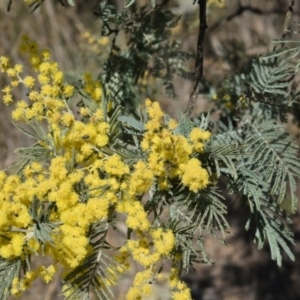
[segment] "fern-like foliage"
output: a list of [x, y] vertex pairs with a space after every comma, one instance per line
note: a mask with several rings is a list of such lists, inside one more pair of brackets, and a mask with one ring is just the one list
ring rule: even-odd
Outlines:
[[239, 129], [234, 129], [232, 126], [226, 129], [222, 124], [220, 129], [220, 133], [213, 138], [208, 146], [210, 166], [211, 172], [229, 177], [228, 187], [228, 191], [232, 193], [241, 195], [241, 197], [248, 200], [250, 211], [250, 217], [246, 227], [248, 229], [253, 226], [256, 230], [255, 239], [260, 249], [267, 239], [271, 250], [272, 257], [280, 266], [282, 262], [281, 248], [293, 259], [293, 255], [290, 249], [290, 244], [293, 243], [292, 234], [290, 230], [287, 226], [290, 222], [289, 215], [280, 208], [280, 204], [290, 198], [292, 211], [295, 211], [297, 206], [296, 187], [296, 179], [300, 177], [300, 165], [298, 159], [298, 148], [295, 142], [285, 130], [283, 126], [278, 124], [274, 120], [264, 121], [260, 119], [256, 123], [250, 124], [246, 124]]
[[282, 265], [282, 257], [281, 250], [284, 250], [291, 259], [294, 260], [294, 256], [290, 249], [290, 244], [293, 244], [293, 234], [287, 226], [291, 221], [287, 213], [279, 207], [275, 200], [270, 194], [270, 185], [265, 182], [257, 173], [251, 171], [244, 166], [240, 166], [238, 173], [238, 179], [229, 181], [229, 188], [233, 192], [241, 192], [248, 200], [250, 208], [250, 217], [246, 225], [246, 230], [253, 226], [255, 229], [255, 240], [260, 250], [262, 248], [266, 240], [268, 240], [271, 252], [272, 259], [276, 260], [278, 265]]
[[244, 90], [245, 94], [250, 96], [252, 101], [260, 103], [259, 109], [266, 119], [275, 119], [279, 117], [281, 122], [287, 122], [287, 113], [291, 111], [292, 106], [298, 99], [292, 96], [295, 92], [295, 86], [292, 88], [294, 81], [296, 75], [299, 71], [297, 67], [300, 53], [300, 45], [298, 41], [282, 39], [274, 41], [275, 47], [267, 54], [262, 56], [258, 59], [253, 60], [251, 72], [248, 74], [243, 74], [242, 78], [245, 85]]
[[239, 135], [238, 131], [234, 128], [232, 123], [230, 122], [228, 126], [219, 121], [216, 125], [219, 126], [217, 130], [218, 134], [214, 135], [207, 145], [207, 153], [208, 169], [210, 170], [211, 174], [216, 173], [217, 177], [219, 177], [226, 174], [232, 176], [233, 178], [237, 178], [237, 170], [236, 165], [241, 159], [244, 147], [242, 138]]
[[[117, 281], [120, 275], [117, 268], [118, 264], [108, 253], [105, 253], [106, 249], [111, 249], [112, 247], [106, 242], [107, 227], [107, 223], [102, 223], [100, 222], [95, 224], [91, 227], [89, 235], [90, 239], [90, 244], [93, 249], [92, 254], [87, 257], [81, 264], [66, 275], [64, 279], [68, 284], [67, 288], [63, 291], [69, 295], [65, 299], [90, 299], [90, 292], [93, 291], [97, 295], [98, 299], [113, 299], [113, 294], [110, 286]], [[118, 269], [121, 270], [122, 266]]]
[[[175, 74], [188, 78], [193, 77], [184, 69], [184, 62], [193, 56], [180, 50], [180, 43], [177, 41], [170, 42], [170, 29], [176, 25], [179, 19], [170, 11], [166, 10], [159, 6], [155, 6], [151, 9], [147, 6], [138, 7], [133, 1], [127, 1], [126, 9], [117, 14], [115, 6], [108, 4], [107, 1], [101, 1], [98, 14], [103, 22], [102, 35], [107, 36], [112, 35], [114, 36], [109, 58], [100, 75], [101, 80], [107, 85], [110, 85], [112, 90], [117, 91], [122, 99], [118, 100], [120, 97], [111, 97], [126, 106], [138, 103], [138, 95], [136, 87], [139, 79], [144, 77], [146, 71], [151, 75], [162, 80], [167, 95], [173, 98], [176, 96], [173, 84]], [[118, 36], [122, 31], [129, 37], [127, 41], [126, 48], [118, 46]], [[114, 83], [117, 88], [113, 88]]]
[[287, 89], [289, 85], [289, 82], [284, 80], [289, 76], [294, 75], [294, 69], [290, 66], [288, 66], [283, 62], [278, 65], [274, 66], [269, 61], [266, 57], [262, 57], [259, 61], [253, 61], [252, 66], [252, 70], [250, 73], [250, 79], [248, 82], [257, 94], [263, 94], [267, 93], [271, 94], [287, 96]]
[[[32, 118], [28, 120], [29, 130], [16, 125], [23, 133], [38, 141], [34, 146], [18, 149], [20, 182], [25, 176], [26, 167], [33, 162], [41, 162], [49, 168], [52, 158], [69, 154], [66, 164], [61, 170], [67, 175], [79, 168], [88, 172], [86, 178], [81, 178], [71, 184], [70, 189], [76, 196], [80, 205], [89, 204], [91, 195], [100, 200], [110, 188], [116, 192], [116, 200], [112, 200], [103, 218], [87, 224], [84, 234], [87, 242], [84, 246], [87, 253], [72, 270], [68, 269], [64, 279], [66, 285], [63, 291], [67, 299], [89, 299], [93, 291], [100, 300], [114, 298], [110, 286], [116, 283], [124, 268], [110, 255], [116, 249], [106, 241], [109, 227], [113, 228], [117, 219], [116, 206], [127, 199], [122, 198], [123, 189], [133, 184], [129, 179], [135, 180], [129, 173], [138, 170], [136, 163], [149, 163], [149, 148], [143, 146], [152, 121], [159, 126], [150, 133], [162, 140], [166, 135], [159, 136], [161, 128], [170, 135], [169, 149], [176, 146], [172, 142], [180, 136], [187, 144], [188, 153], [183, 160], [196, 161], [205, 173], [206, 183], [200, 188], [193, 189], [178, 175], [185, 166], [184, 162], [163, 152], [157, 161], [162, 160], [162, 171], [169, 175], [155, 176], [142, 192], [133, 191], [134, 196], [124, 194], [126, 198], [133, 197], [125, 205], [137, 204], [142, 207], [140, 216], [148, 216], [151, 223], [151, 230], [147, 226], [145, 237], [158, 227], [175, 236], [174, 244], [167, 254], [179, 271], [188, 270], [197, 262], [211, 263], [205, 251], [204, 237], [208, 234], [223, 242], [229, 227], [226, 218], [227, 209], [222, 191], [218, 185], [218, 177], [227, 176], [227, 191], [240, 196], [240, 200], [249, 206], [249, 218], [245, 229], [254, 228], [255, 234], [254, 239], [260, 249], [268, 240], [272, 259], [276, 260], [278, 265], [282, 265], [282, 249], [291, 259], [295, 259], [290, 248], [294, 237], [288, 226], [291, 221], [287, 213], [281, 207], [282, 202], [291, 199], [291, 212], [297, 208], [296, 181], [300, 176], [300, 163], [298, 159], [298, 147], [281, 123], [286, 122], [291, 107], [298, 99], [292, 88], [300, 64], [296, 57], [300, 52], [300, 43], [286, 40], [275, 41], [281, 45], [266, 55], [254, 60], [249, 74], [235, 75], [226, 83], [222, 97], [234, 102], [226, 106], [230, 112], [225, 120], [211, 124], [209, 112], [192, 119], [182, 113], [178, 113], [177, 123], [168, 116], [163, 114], [158, 107], [146, 102], [146, 109], [138, 105], [141, 100], [137, 87], [140, 79], [144, 79], [147, 73], [161, 80], [168, 95], [175, 99], [174, 76], [179, 75], [187, 79], [193, 79], [193, 74], [185, 70], [184, 63], [193, 56], [180, 50], [180, 42], [170, 40], [170, 29], [177, 25], [179, 18], [154, 1], [148, 6], [138, 7], [134, 0], [127, 0], [122, 11], [104, 0], [100, 0], [98, 14], [102, 21], [102, 35], [112, 37], [112, 44], [108, 59], [98, 77], [101, 95], [97, 102], [86, 90], [84, 81], [76, 87], [81, 99], [77, 106], [85, 108], [86, 114], [80, 114], [82, 122], [94, 120], [97, 111], [101, 110], [107, 133], [104, 145], [99, 148], [93, 143], [80, 143], [89, 139], [89, 133], [79, 137], [78, 154], [83, 153], [84, 146], [88, 146], [88, 153], [80, 160], [75, 158], [77, 143], [63, 144], [64, 136], [69, 130], [68, 126], [63, 126], [59, 133], [47, 132]], [[45, 246], [53, 244], [62, 221], [51, 222], [50, 215], [59, 208], [58, 203], [46, 200], [49, 190], [40, 198], [34, 194], [27, 209], [33, 223], [30, 228], [9, 228], [24, 233], [24, 239], [34, 238], [41, 246], [43, 255]], [[25, 254], [20, 260], [0, 260], [0, 299], [7, 299], [14, 278], [19, 278], [30, 269], [30, 256]], [[139, 234], [140, 224], [131, 228], [128, 224], [127, 239]], [[198, 142], [204, 149], [196, 148], [192, 132], [201, 133]], [[112, 183], [121, 181], [123, 177], [127, 180], [121, 189], [113, 188]], [[125, 164], [123, 175], [106, 170], [121, 168]], [[162, 270], [166, 259], [161, 251], [163, 261], [157, 260], [153, 264], [159, 263]], [[70, 110], [70, 99], [63, 98], [66, 109]], [[159, 181], [166, 178], [166, 187], [159, 187]], [[118, 163], [107, 162], [114, 154]], [[88, 183], [97, 176], [96, 187]], [[154, 235], [148, 250], [152, 251], [155, 240]], [[90, 159], [95, 162], [95, 166], [85, 165]], [[33, 3], [34, 11], [43, 1]], [[54, 182], [52, 189], [56, 192], [58, 183]], [[244, 106], [240, 103], [241, 98], [245, 101]], [[156, 147], [152, 153], [159, 152]], [[188, 173], [189, 178], [196, 179]]]
[[15, 278], [19, 278], [22, 264], [22, 260], [20, 259], [9, 260], [1, 259], [0, 262], [0, 299], [8, 299], [12, 285], [13, 279]]
[[53, 203], [47, 204], [49, 205], [42, 204], [36, 199], [34, 199], [31, 205], [31, 208], [29, 212], [31, 216], [34, 223], [33, 234], [36, 240], [44, 246], [47, 243], [53, 243], [52, 235], [55, 229], [56, 227], [57, 229], [57, 224], [54, 223], [49, 221], [49, 217], [51, 213], [54, 208], [54, 204]]
[[259, 175], [262, 181], [268, 183], [270, 186], [270, 194], [276, 198], [278, 203], [281, 203], [284, 199], [288, 197], [288, 190], [291, 196], [291, 207], [293, 213], [297, 208], [296, 181], [295, 179], [300, 177], [300, 164], [298, 160], [298, 146], [289, 134], [285, 130], [283, 126], [278, 124], [271, 120], [265, 122], [256, 124], [249, 124], [245, 125], [243, 134], [245, 138], [244, 141], [247, 146], [245, 152], [254, 154], [249, 157], [245, 163], [248, 169]]
[[[191, 194], [187, 197], [175, 196], [170, 208], [171, 216], [171, 221], [176, 221], [177, 227], [172, 228], [178, 238], [178, 245], [182, 250], [183, 259], [182, 266], [187, 271], [192, 267], [194, 263], [201, 261], [207, 263], [211, 263], [204, 249], [204, 234], [208, 233], [222, 242], [226, 231], [228, 230], [229, 226], [225, 218], [227, 212], [227, 208], [223, 202], [223, 198], [218, 190], [217, 190], [212, 186], [206, 190], [196, 195]], [[223, 236], [218, 236], [220, 231]]]
[[288, 227], [290, 220], [286, 211], [282, 210], [281, 206], [290, 203], [290, 212], [295, 212], [298, 205], [297, 192], [297, 181], [300, 177], [300, 165], [298, 156], [299, 148], [295, 140], [286, 130], [284, 125], [288, 120], [289, 114], [293, 114], [293, 108], [299, 106], [299, 89], [296, 79], [299, 72], [299, 63], [300, 45], [299, 40], [282, 38], [274, 41], [274, 47], [266, 54], [253, 59], [249, 73], [236, 74], [225, 81], [217, 95], [218, 101], [217, 108], [225, 112], [224, 124], [219, 122], [214, 134], [207, 148], [209, 155], [208, 162], [210, 173], [228, 177], [228, 191], [238, 195], [250, 205], [250, 216], [246, 228], [255, 228], [255, 239], [260, 249], [268, 239], [272, 257], [280, 266], [282, 262], [282, 249], [292, 260], [294, 257], [290, 248], [293, 243], [292, 233]]

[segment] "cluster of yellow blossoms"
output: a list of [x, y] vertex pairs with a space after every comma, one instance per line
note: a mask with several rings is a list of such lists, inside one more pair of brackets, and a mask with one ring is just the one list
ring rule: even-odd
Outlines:
[[176, 133], [177, 124], [175, 120], [171, 119], [165, 127], [162, 117], [164, 115], [157, 102], [152, 104], [150, 100], [146, 100], [146, 104], [149, 120], [146, 125], [146, 131], [141, 146], [143, 150], [148, 152], [148, 158], [147, 162], [150, 169], [158, 179], [159, 189], [169, 189], [169, 179], [181, 178], [183, 184], [188, 187], [191, 191], [196, 192], [206, 187], [209, 182], [209, 177], [207, 172], [201, 165], [200, 161], [191, 155], [203, 152], [204, 148], [204, 143], [210, 138], [210, 132], [201, 130], [200, 128], [193, 128], [188, 138]]
[[208, 6], [215, 6], [213, 5], [220, 7], [224, 7], [225, 5], [225, 0], [208, 0]]
[[38, 277], [41, 277], [42, 279], [45, 283], [49, 283], [52, 279], [54, 275], [56, 272], [56, 268], [54, 265], [50, 265], [47, 269], [45, 266], [39, 266], [36, 270], [32, 271], [29, 271], [25, 274], [23, 279], [21, 280], [17, 277], [14, 278], [12, 284], [11, 290], [11, 294], [16, 296], [20, 295], [20, 293], [28, 289], [33, 281]]
[[29, 5], [33, 3], [37, 2], [37, 0], [24, 0], [24, 3]]
[[[178, 279], [178, 270], [174, 267], [170, 275], [157, 274], [156, 268], [161, 261], [176, 257], [176, 238], [172, 230], [153, 224], [140, 198], [152, 188], [163, 190], [170, 188], [173, 180], [178, 180], [189, 190], [195, 193], [207, 187], [209, 183], [209, 174], [196, 157], [204, 150], [205, 142], [211, 137], [209, 132], [194, 127], [187, 138], [177, 132], [178, 124], [172, 119], [166, 122], [158, 103], [145, 100], [148, 119], [140, 146], [144, 159], [139, 159], [132, 165], [128, 165], [119, 154], [108, 155], [104, 149], [110, 144], [110, 125], [105, 119], [100, 103], [103, 96], [100, 82], [93, 80], [91, 75], [85, 73], [82, 88], [95, 102], [95, 108], [81, 107], [78, 116], [72, 112], [69, 101], [74, 96], [75, 88], [64, 81], [64, 75], [56, 63], [50, 61], [50, 52], [39, 48], [37, 44], [24, 35], [19, 50], [27, 55], [35, 75], [22, 77], [22, 65], [11, 66], [7, 57], [0, 57], [0, 72], [6, 73], [11, 79], [11, 84], [3, 89], [3, 101], [7, 104], [13, 102], [12, 88], [22, 84], [28, 89], [28, 101], [21, 100], [16, 102], [16, 107], [12, 114], [12, 119], [32, 126], [38, 141], [36, 147], [43, 150], [44, 156], [27, 164], [19, 175], [9, 175], [0, 171], [0, 256], [5, 259], [23, 258], [27, 255], [41, 253], [51, 256], [55, 264], [48, 267], [42, 266], [34, 271], [29, 271], [22, 277], [14, 278], [11, 291], [15, 296], [28, 288], [33, 280], [39, 276], [49, 283], [56, 271], [56, 263], [60, 263], [66, 270], [71, 270], [80, 265], [88, 255], [94, 251], [90, 243], [89, 228], [98, 221], [107, 222], [112, 211], [126, 215], [126, 225], [135, 235], [122, 246], [116, 259], [124, 267], [117, 269], [120, 274], [130, 267], [130, 257], [145, 268], [135, 276], [133, 286], [127, 294], [127, 299], [141, 299], [143, 295], [149, 295], [152, 289], [149, 282], [153, 280], [168, 280], [173, 291], [173, 299], [191, 299], [188, 287]], [[34, 201], [46, 206], [54, 207], [49, 213], [49, 221], [55, 224], [51, 237], [52, 241], [44, 243], [34, 235], [35, 222], [31, 207]], [[106, 272], [112, 272], [108, 267]]]
[[106, 36], [99, 38], [94, 37], [90, 32], [86, 31], [86, 32], [82, 34], [82, 38], [86, 40], [84, 41], [89, 45], [88, 50], [98, 55], [101, 54], [101, 59], [105, 59], [108, 57], [110, 48], [108, 47], [110, 43], [110, 39]]

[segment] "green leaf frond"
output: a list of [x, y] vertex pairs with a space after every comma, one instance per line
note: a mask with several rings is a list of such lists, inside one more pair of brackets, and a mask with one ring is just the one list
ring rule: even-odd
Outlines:
[[[112, 85], [114, 84], [108, 85], [102, 84], [102, 95], [100, 104], [96, 102], [80, 88], [78, 88], [78, 91], [81, 96], [81, 102], [77, 105], [80, 107], [84, 106], [84, 107], [88, 108], [91, 113], [95, 113], [97, 109], [101, 109], [104, 115], [104, 119], [109, 125], [109, 137], [112, 144], [116, 143], [115, 142], [122, 133], [120, 125], [121, 123], [119, 118], [123, 114], [124, 110], [122, 106], [117, 103], [121, 102], [117, 99], [119, 97], [118, 92], [114, 89], [118, 89], [117, 85]], [[110, 109], [108, 106], [114, 103]]]
[[21, 127], [17, 124], [14, 121], [13, 124], [15, 126], [25, 135], [36, 140], [43, 140], [45, 136], [42, 128], [39, 128], [39, 126], [34, 126], [34, 124], [32, 123], [30, 123], [31, 127], [34, 129], [35, 133], [33, 133]]
[[[249, 79], [245, 81], [251, 85], [256, 94], [273, 94], [285, 96], [289, 94], [288, 88], [297, 71], [297, 66], [295, 69], [295, 60], [300, 53], [300, 42], [291, 41], [286, 39], [274, 40], [275, 47], [267, 54], [262, 56], [257, 60], [254, 60], [252, 64], [252, 69], [249, 75]], [[279, 44], [279, 48], [275, 46]]]
[[227, 126], [221, 122], [216, 123], [218, 126], [217, 133], [213, 135], [207, 144], [206, 149], [206, 159], [208, 163], [208, 169], [211, 174], [216, 174], [218, 178], [222, 175], [230, 175], [235, 178], [237, 178], [237, 170], [236, 165], [241, 159], [243, 154], [245, 146], [242, 139], [239, 135], [238, 130], [233, 128], [231, 121], [228, 126]]
[[287, 65], [283, 63], [278, 66], [273, 67], [273, 66], [264, 60], [260, 60], [258, 61], [253, 61], [252, 66], [252, 70], [250, 73], [250, 80], [247, 81], [251, 86], [254, 89], [255, 93], [264, 95], [265, 93], [274, 94], [278, 95], [279, 94], [285, 97], [288, 95], [287, 89], [291, 82], [286, 81], [287, 77], [294, 74], [294, 70], [291, 66], [287, 66]]
[[107, 223], [97, 223], [92, 226], [89, 236], [90, 238], [90, 244], [92, 248], [91, 254], [77, 267], [70, 272], [64, 277], [67, 287], [63, 292], [68, 294], [66, 299], [90, 299], [90, 292], [94, 291], [98, 299], [102, 300], [113, 299], [114, 297], [111, 288], [117, 281], [120, 275], [120, 269], [122, 269], [117, 262], [111, 256], [111, 254], [106, 253], [107, 249], [113, 249], [106, 241], [107, 227]]
[[195, 123], [188, 117], [183, 113], [182, 112], [178, 112], [178, 126], [175, 128], [174, 133], [180, 135], [184, 135], [182, 136], [188, 137], [188, 136], [193, 128], [195, 127]]
[[281, 247], [292, 260], [293, 255], [288, 244], [293, 242], [292, 234], [287, 225], [290, 221], [287, 214], [278, 206], [290, 197], [291, 201], [292, 213], [297, 209], [296, 183], [296, 179], [300, 177], [300, 164], [298, 158], [298, 148], [292, 137], [287, 133], [282, 125], [277, 124], [274, 120], [262, 121], [258, 119], [255, 123], [246, 123], [239, 131], [240, 136], [243, 140], [244, 147], [242, 158], [236, 165], [237, 173], [237, 177], [231, 176], [228, 184], [229, 190], [233, 193], [240, 194], [248, 199], [251, 212], [250, 218], [246, 228], [248, 229], [253, 225], [256, 230], [255, 239], [260, 249], [268, 239], [270, 247], [272, 259], [276, 260], [280, 266], [282, 259], [281, 252]]
[[267, 120], [261, 115], [255, 117], [253, 122], [249, 122], [236, 129], [231, 123], [227, 127], [219, 121], [217, 130], [208, 143], [205, 150], [204, 160], [207, 161], [209, 171], [213, 175], [226, 175], [229, 179], [228, 188], [231, 193], [238, 194], [247, 199], [250, 207], [251, 215], [246, 228], [254, 227], [256, 231], [255, 240], [260, 248], [264, 245], [265, 241], [269, 241], [272, 257], [280, 266], [282, 259], [280, 249], [283, 249], [292, 260], [293, 255], [288, 244], [293, 243], [292, 233], [287, 226], [290, 222], [287, 213], [280, 208], [280, 204], [290, 198], [293, 213], [297, 209], [296, 181], [300, 176], [300, 165], [298, 157], [298, 147], [295, 141], [285, 130], [284, 126], [271, 119]]
[[[177, 192], [178, 196], [173, 197], [170, 203], [170, 215], [171, 219], [170, 224], [172, 229], [176, 235], [183, 257], [183, 268], [187, 270], [197, 261], [204, 261], [208, 264], [209, 260], [205, 252], [204, 245], [203, 236], [208, 233], [223, 243], [224, 241], [219, 235], [220, 231], [224, 239], [224, 237], [229, 228], [225, 216], [227, 212], [226, 206], [223, 202], [224, 199], [218, 191], [216, 187], [211, 185], [206, 189], [196, 194], [191, 193], [186, 196], [182, 193]], [[195, 247], [195, 241], [196, 243], [198, 247]]]
[[237, 180], [230, 180], [228, 185], [230, 190], [235, 193], [239, 192], [243, 194], [248, 200], [250, 208], [250, 217], [246, 225], [247, 231], [252, 225], [255, 229], [255, 240], [260, 250], [268, 239], [271, 252], [271, 256], [273, 260], [276, 260], [278, 265], [280, 266], [282, 262], [281, 248], [294, 261], [294, 256], [290, 249], [289, 244], [293, 244], [293, 235], [287, 225], [291, 223], [291, 221], [286, 211], [280, 208], [275, 199], [269, 193], [270, 186], [258, 175], [254, 172], [249, 170], [243, 166], [239, 170]]
[[20, 272], [22, 263], [21, 259], [17, 259], [11, 260], [0, 259], [0, 298], [1, 300], [5, 300], [9, 298], [13, 280], [15, 278], [19, 278], [20, 276]]
[[[30, 163], [32, 161], [34, 161], [45, 162], [45, 158], [50, 157], [51, 153], [50, 154], [50, 149], [48, 149], [42, 146], [38, 143], [37, 143], [30, 147], [22, 147], [15, 150], [15, 154], [16, 153], [21, 156], [23, 163], [24, 161], [24, 160], [28, 159], [28, 163]], [[27, 165], [23, 165], [23, 169], [25, 166]], [[20, 169], [19, 172], [21, 171]]]
[[[104, 70], [101, 77], [106, 93], [106, 97], [109, 101], [111, 99], [115, 104], [119, 104], [124, 103], [124, 92], [127, 88], [125, 86], [124, 80], [122, 80], [122, 75], [118, 72], [117, 71], [111, 74], [106, 74], [106, 76], [104, 76], [106, 69], [104, 69]], [[108, 71], [106, 71], [110, 73], [112, 72]], [[109, 81], [107, 80], [109, 77]], [[129, 93], [129, 91], [126, 92]]]
[[[299, 100], [293, 97], [295, 87], [293, 84], [296, 76], [299, 72], [299, 63], [300, 45], [299, 41], [284, 39], [274, 41], [275, 46], [273, 50], [257, 59], [253, 60], [252, 65], [251, 73], [242, 76], [245, 85], [244, 89], [244, 93], [252, 101], [260, 103], [259, 109], [262, 111], [261, 115], [266, 115], [266, 119], [269, 118], [275, 119], [280, 117], [280, 121], [285, 122], [287, 121], [287, 114], [294, 102], [299, 102]], [[257, 114], [257, 109], [252, 112], [252, 116]]]
[[76, 105], [79, 107], [84, 107], [88, 108], [91, 113], [95, 113], [98, 108], [99, 108], [99, 104], [97, 103], [87, 94], [81, 88], [77, 87], [78, 94], [81, 96], [81, 101]]
[[216, 96], [216, 108], [222, 110], [220, 115], [230, 117], [236, 121], [246, 122], [250, 121], [258, 115], [262, 116], [266, 120], [273, 119], [285, 123], [288, 121], [288, 113], [291, 113], [293, 105], [299, 105], [299, 91], [297, 81], [297, 75], [299, 72], [299, 64], [300, 44], [299, 40], [287, 39], [273, 40], [275, 46], [266, 54], [254, 59], [251, 64], [250, 71], [239, 75], [231, 75], [221, 86], [218, 90]]
[[33, 235], [36, 240], [43, 245], [47, 243], [54, 244], [54, 242], [52, 236], [53, 235], [55, 230], [58, 226], [59, 225], [52, 222], [49, 219], [51, 213], [54, 208], [54, 203], [46, 204], [40, 203], [39, 200], [35, 199], [32, 202], [29, 212], [30, 215], [34, 224], [33, 229]]
[[196, 118], [193, 119], [193, 120], [197, 127], [203, 130], [208, 130], [211, 124], [210, 119], [210, 114], [208, 113], [202, 113], [201, 115]]
[[221, 232], [223, 237], [225, 237], [225, 232], [228, 230], [229, 226], [224, 216], [227, 214], [227, 206], [223, 203], [224, 197], [217, 190], [215, 186], [212, 186], [207, 189], [199, 193], [194, 201], [191, 206], [195, 206], [196, 209], [194, 209], [195, 213], [193, 217], [199, 225], [199, 227], [203, 230], [211, 232], [216, 230]]
[[127, 116], [123, 115], [125, 116], [120, 116], [119, 119], [122, 123], [123, 127], [124, 127], [126, 132], [129, 133], [138, 135], [142, 135], [142, 134], [144, 131], [144, 124], [140, 121], [130, 116]]
[[248, 146], [244, 151], [250, 155], [243, 162], [248, 168], [258, 174], [262, 181], [268, 183], [270, 187], [269, 193], [276, 198], [277, 202], [281, 203], [284, 199], [288, 197], [288, 191], [291, 195], [291, 201], [292, 211], [295, 212], [297, 207], [296, 184], [296, 178], [300, 178], [300, 163], [298, 157], [298, 147], [292, 137], [287, 133], [282, 125], [278, 125], [273, 121], [267, 121], [267, 122], [248, 124], [243, 128], [244, 143]]
[[[118, 88], [118, 94], [117, 101], [126, 107], [133, 105], [139, 102], [139, 93], [137, 89], [139, 79], [144, 78], [146, 72], [156, 78], [161, 79], [167, 95], [173, 98], [176, 96], [173, 85], [174, 75], [177, 74], [186, 78], [191, 78], [191, 76], [184, 66], [185, 61], [193, 57], [192, 55], [180, 50], [180, 43], [177, 41], [169, 41], [171, 28], [177, 25], [179, 18], [170, 11], [166, 10], [159, 6], [148, 7], [147, 5], [138, 8], [134, 1], [130, 1], [125, 5], [125, 9], [118, 13], [113, 5], [108, 4], [107, 1], [101, 1], [98, 14], [103, 23], [102, 30], [102, 35], [106, 36], [113, 35], [112, 45], [108, 61], [104, 66], [100, 76], [101, 80], [107, 85], [116, 85]], [[126, 46], [118, 47], [118, 36], [120, 32], [124, 32], [128, 37]], [[134, 25], [139, 23], [139, 27]]]
[[[118, 123], [118, 117], [123, 110], [122, 106], [119, 104], [122, 97], [118, 94], [120, 90], [118, 85], [118, 81], [115, 83], [111, 82], [110, 84], [105, 84], [100, 78], [102, 94], [100, 104], [93, 99], [81, 88], [77, 87], [78, 92], [81, 97], [81, 101], [77, 104], [78, 108], [83, 106], [89, 109], [91, 114], [96, 112], [96, 110], [101, 109], [104, 114], [104, 120], [109, 123], [114, 129]], [[112, 109], [109, 109], [109, 107], [113, 102]]]

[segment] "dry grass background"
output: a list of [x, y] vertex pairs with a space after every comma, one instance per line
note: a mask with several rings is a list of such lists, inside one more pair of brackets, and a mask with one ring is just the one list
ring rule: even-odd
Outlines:
[[[245, 215], [242, 210], [237, 210], [235, 199], [225, 197], [229, 207], [228, 219], [233, 231], [227, 238], [227, 248], [208, 238], [206, 242], [208, 253], [216, 264], [212, 266], [199, 266], [196, 273], [185, 277], [193, 292], [194, 299], [213, 300], [243, 300], [293, 300], [300, 299], [300, 251], [299, 247], [300, 229], [299, 213], [294, 218], [296, 264], [285, 259], [283, 267], [279, 269], [270, 259], [268, 249], [258, 251], [252, 241], [252, 234], [244, 231]], [[0, 0], [0, 55], [9, 55], [15, 64], [23, 62], [17, 51], [20, 35], [27, 33], [44, 47], [51, 49], [54, 59], [70, 77], [88, 70], [97, 73], [98, 67], [84, 52], [82, 34], [87, 31], [100, 32], [100, 21], [91, 13], [97, 5], [97, 0], [77, 0], [77, 7], [62, 7], [54, 1], [48, 0], [32, 15], [20, 0], [13, 1], [11, 12], [6, 12], [7, 0]], [[228, 0], [226, 8], [209, 12], [209, 27], [206, 38], [205, 73], [207, 80], [219, 84], [230, 70], [241, 70], [251, 56], [265, 52], [271, 40], [280, 36], [285, 12], [288, 4], [288, 0], [244, 0]], [[0, 168], [7, 168], [15, 157], [14, 149], [31, 144], [31, 141], [14, 128], [10, 121], [10, 108], [0, 102]], [[173, 8], [176, 1], [179, 5], [174, 9], [184, 13], [180, 27], [174, 32], [185, 41], [181, 48], [194, 52], [197, 33], [197, 16], [191, 0], [170, 1], [169, 5]], [[21, 300], [53, 300], [62, 299], [59, 295], [61, 284], [58, 275], [51, 284], [47, 285], [37, 280], [31, 289], [21, 296]], [[162, 95], [160, 99], [165, 110], [175, 117], [178, 109], [185, 109], [191, 83], [178, 79], [177, 86], [178, 98], [175, 102]], [[138, 266], [133, 266], [129, 273], [120, 283], [116, 289], [116, 299], [124, 299], [124, 295]], [[151, 299], [166, 300], [170, 298], [167, 287], [160, 286]], [[247, 10], [240, 14], [236, 14], [239, 2], [244, 5], [250, 5], [263, 12]], [[198, 103], [195, 113], [202, 111], [207, 107], [207, 100], [203, 96]], [[298, 0], [295, 9], [294, 20], [299, 21], [300, 4]], [[0, 90], [8, 83], [6, 77], [0, 76]], [[39, 257], [32, 262], [35, 266], [48, 258]], [[25, 97], [26, 91], [21, 89], [15, 97]], [[110, 236], [113, 242], [118, 242], [118, 238], [113, 232]], [[118, 4], [122, 5], [123, 0], [117, 0]], [[295, 131], [299, 129], [290, 126]]]

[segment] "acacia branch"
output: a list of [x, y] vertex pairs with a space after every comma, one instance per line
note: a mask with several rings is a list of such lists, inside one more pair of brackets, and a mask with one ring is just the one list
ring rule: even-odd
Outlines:
[[[219, 28], [222, 22], [227, 21], [229, 22], [237, 17], [241, 16], [244, 12], [249, 12], [255, 15], [263, 15], [261, 16], [268, 15], [272, 15], [274, 14], [281, 15], [286, 12], [285, 11], [284, 9], [276, 9], [276, 8], [272, 10], [263, 10], [259, 8], [246, 5], [238, 4], [238, 9], [227, 16], [221, 19], [210, 26], [209, 30], [212, 31]], [[294, 4], [291, 4], [291, 2], [295, 2], [291, 0], [290, 4], [290, 7], [293, 8]]]
[[198, 0], [199, 10], [199, 28], [197, 46], [197, 50], [195, 66], [195, 73], [193, 85], [189, 98], [189, 101], [187, 106], [185, 112], [188, 116], [191, 116], [197, 100], [199, 92], [199, 90], [203, 77], [203, 66], [204, 48], [204, 44], [205, 32], [207, 28], [206, 17], [206, 12], [207, 0]]

